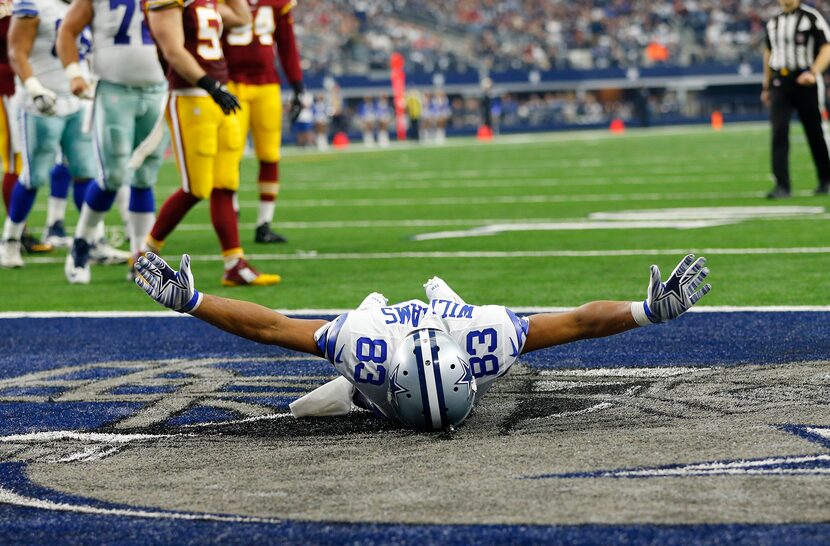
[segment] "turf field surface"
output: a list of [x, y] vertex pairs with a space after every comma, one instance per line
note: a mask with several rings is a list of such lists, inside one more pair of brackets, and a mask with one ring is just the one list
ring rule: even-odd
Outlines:
[[[196, 208], [170, 239], [165, 256], [191, 252], [199, 289], [310, 314], [353, 307], [370, 291], [381, 290], [393, 301], [422, 296], [422, 281], [437, 273], [471, 303], [503, 303], [517, 309], [570, 307], [592, 299], [643, 298], [650, 263], [658, 263], [666, 275], [686, 251], [709, 256], [713, 289], [699, 308], [669, 325], [637, 330], [604, 340], [588, 340], [527, 355], [488, 394], [465, 424], [452, 435], [413, 433], [359, 411], [336, 419], [294, 420], [287, 415], [288, 403], [334, 376], [326, 361], [234, 338], [191, 318], [165, 312], [125, 280], [122, 267], [95, 267], [92, 286], [66, 286], [61, 252], [30, 260], [25, 270], [0, 273], [0, 543], [220, 544], [262, 542], [297, 544], [567, 543], [572, 544], [826, 544], [830, 535], [826, 493], [830, 468], [830, 409], [827, 395], [830, 316], [827, 289], [826, 197], [815, 197], [805, 142], [793, 135], [794, 199], [767, 202], [767, 127], [742, 125], [717, 133], [701, 128], [500, 138], [491, 144], [455, 140], [442, 149], [409, 145], [386, 151], [351, 150], [327, 154], [288, 152], [281, 167], [284, 184], [278, 211], [279, 228], [291, 241], [280, 247], [245, 246], [258, 267], [283, 274], [283, 284], [267, 289], [221, 289], [221, 266], [205, 205]], [[251, 237], [256, 203], [254, 161], [245, 161], [242, 200], [243, 237]], [[166, 164], [158, 193], [162, 199], [176, 188], [175, 169]], [[40, 207], [32, 225], [44, 222]]]
[[[682, 255], [689, 251], [708, 256], [713, 289], [703, 306], [828, 305], [828, 291], [818, 289], [830, 267], [830, 244], [826, 239], [828, 196], [813, 197], [814, 175], [802, 134], [794, 130], [792, 161], [795, 197], [776, 203], [763, 199], [769, 185], [767, 126], [746, 125], [715, 132], [707, 128], [654, 129], [617, 135], [595, 132], [497, 138], [492, 144], [460, 139], [444, 147], [409, 145], [384, 151], [363, 150], [358, 144], [343, 152], [319, 153], [288, 150], [281, 164], [282, 189], [277, 211], [277, 229], [290, 239], [286, 245], [256, 245], [251, 242], [256, 211], [256, 161], [245, 159], [240, 197], [243, 245], [254, 264], [262, 270], [282, 274], [283, 284], [267, 288], [220, 288], [221, 262], [205, 203], [195, 208], [169, 239], [163, 255], [176, 264], [182, 251], [193, 255], [197, 286], [203, 291], [255, 301], [278, 309], [350, 308], [371, 291], [382, 291], [392, 302], [420, 296], [420, 285], [432, 275], [439, 275], [468, 300], [522, 307], [574, 306], [591, 299], [632, 299], [643, 296], [649, 263], [657, 263], [667, 275]], [[63, 277], [63, 252], [29, 258], [25, 270], [0, 270], [4, 311], [154, 310], [158, 307], [126, 282], [123, 267], [94, 267], [91, 286], [68, 286]], [[159, 203], [177, 188], [178, 179], [172, 162], [163, 166], [156, 195]], [[32, 227], [44, 224], [45, 194], [31, 218]], [[117, 228], [118, 214], [110, 213], [108, 223]], [[69, 212], [68, 225], [74, 224], [75, 213]]]
[[[828, 312], [741, 312], [688, 314], [672, 324], [533, 353], [516, 365], [454, 434], [419, 434], [357, 410], [347, 417], [295, 420], [286, 414], [289, 401], [333, 377], [327, 361], [249, 342], [220, 332], [195, 319], [173, 317], [2, 319], [0, 366], [0, 536], [12, 543], [226, 544], [262, 541], [292, 544], [427, 544], [448, 543], [825, 544], [830, 531], [826, 508], [827, 475], [830, 470], [830, 399], [826, 398]], [[38, 331], [37, 344], [24, 341]], [[786, 322], [787, 334], [774, 334]]]

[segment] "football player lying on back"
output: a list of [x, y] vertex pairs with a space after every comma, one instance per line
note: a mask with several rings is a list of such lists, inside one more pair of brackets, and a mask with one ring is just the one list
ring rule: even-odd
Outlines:
[[460, 425], [497, 378], [505, 375], [521, 354], [582, 339], [609, 336], [635, 328], [674, 319], [698, 302], [712, 287], [703, 283], [709, 272], [703, 257], [685, 256], [664, 283], [657, 266], [651, 265], [646, 301], [595, 301], [563, 313], [543, 313], [520, 318], [504, 306], [468, 304], [441, 279], [435, 276], [424, 285], [428, 302], [413, 300], [390, 306], [380, 293], [369, 294], [357, 309], [343, 314], [330, 322], [314, 319], [294, 319], [256, 304], [204, 294], [195, 289], [189, 255], [182, 255], [179, 272], [174, 270], [159, 256], [149, 253], [138, 260], [136, 284], [161, 305], [177, 311], [190, 314], [225, 331], [262, 343], [275, 345], [329, 359], [341, 376], [289, 405], [295, 417], [347, 414], [353, 403], [416, 429], [443, 430]]

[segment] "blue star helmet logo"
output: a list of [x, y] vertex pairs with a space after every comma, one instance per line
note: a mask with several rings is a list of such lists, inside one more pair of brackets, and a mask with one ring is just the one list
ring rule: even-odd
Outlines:
[[455, 385], [467, 385], [474, 393], [477, 389], [475, 382], [474, 384], [474, 379], [470, 365], [464, 359], [459, 356], [457, 358], [465, 373], [455, 382]]

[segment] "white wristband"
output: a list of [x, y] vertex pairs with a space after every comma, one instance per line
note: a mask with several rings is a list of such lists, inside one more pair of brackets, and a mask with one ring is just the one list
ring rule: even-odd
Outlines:
[[648, 317], [645, 311], [644, 302], [640, 301], [633, 301], [630, 307], [632, 316], [637, 324], [640, 326], [648, 326], [654, 324]]
[[35, 76], [31, 76], [24, 81], [24, 86], [28, 93], [33, 96], [37, 96], [45, 94], [45, 89], [43, 86]]
[[66, 77], [70, 81], [75, 78], [83, 78], [84, 76], [80, 64], [77, 62], [72, 62], [64, 68]]

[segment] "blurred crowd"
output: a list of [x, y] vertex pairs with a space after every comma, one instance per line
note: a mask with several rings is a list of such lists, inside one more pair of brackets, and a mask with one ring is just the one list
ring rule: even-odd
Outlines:
[[[528, 130], [549, 130], [558, 128], [586, 126], [603, 127], [616, 118], [634, 126], [648, 126], [662, 120], [680, 117], [698, 117], [705, 114], [702, 99], [681, 91], [643, 88], [628, 90], [578, 91], [512, 94], [483, 89], [480, 93], [469, 95], [446, 95], [440, 88], [426, 91], [411, 90], [407, 93], [405, 115], [407, 140], [441, 144], [445, 142], [448, 132], [455, 134], [473, 134], [485, 124], [495, 134], [513, 129]], [[341, 98], [336, 86], [327, 92], [318, 94], [312, 106], [293, 129], [298, 146], [327, 149], [337, 133], [350, 134], [369, 146], [387, 147], [395, 133], [394, 110], [387, 95], [346, 100]]]
[[[304, 0], [295, 12], [306, 71], [339, 74], [356, 74], [386, 69], [391, 51], [404, 52], [410, 71], [520, 70], [581, 69], [640, 66], [668, 63], [685, 65], [703, 62], [744, 62], [760, 58], [763, 45], [763, 22], [779, 9], [777, 0], [546, 0]], [[829, 0], [808, 2], [827, 12]]]

